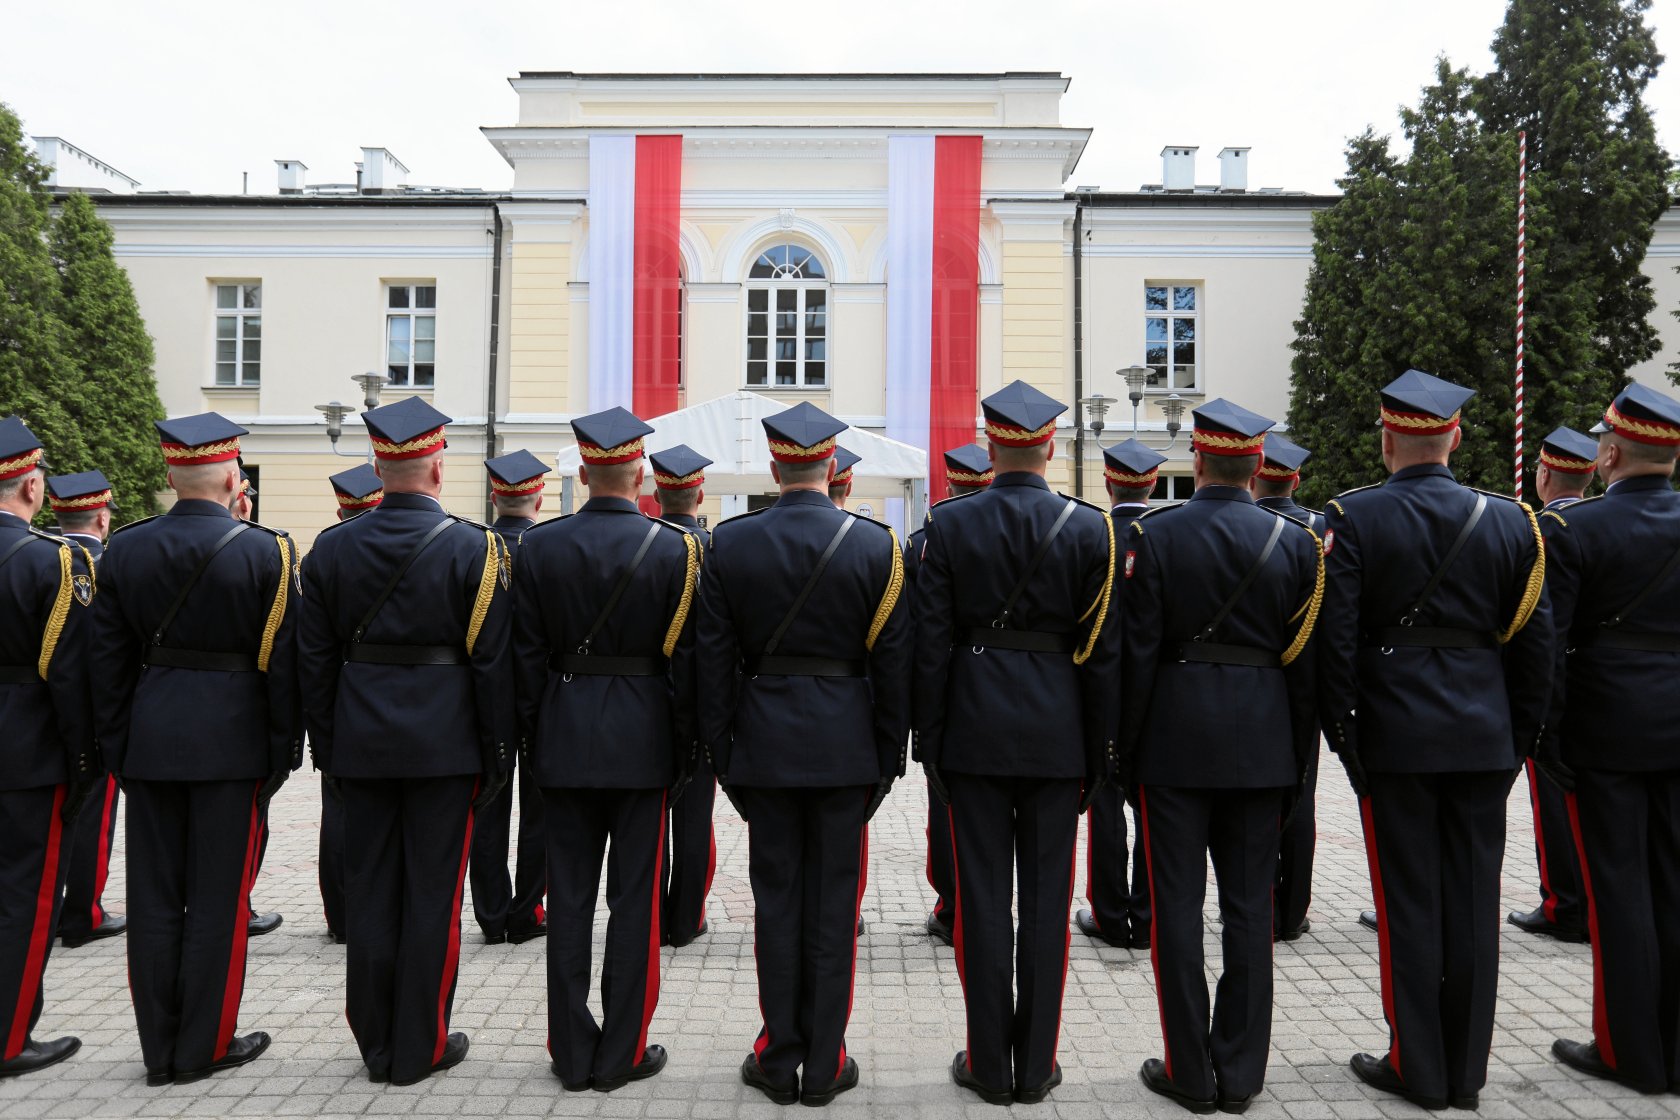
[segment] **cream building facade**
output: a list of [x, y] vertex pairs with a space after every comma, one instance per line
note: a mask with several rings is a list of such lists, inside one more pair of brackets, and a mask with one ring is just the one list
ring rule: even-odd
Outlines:
[[[259, 516], [308, 540], [335, 516], [326, 478], [365, 453], [365, 432], [352, 411], [335, 454], [316, 406], [337, 400], [361, 409], [357, 373], [384, 373], [386, 401], [415, 391], [457, 419], [450, 431], [447, 505], [466, 516], [485, 515], [484, 456], [525, 446], [550, 463], [571, 441], [569, 418], [592, 410], [588, 397], [589, 138], [598, 134], [682, 134], [683, 405], [747, 389], [783, 401], [809, 400], [859, 428], [879, 432], [886, 422], [887, 138], [905, 133], [982, 136], [978, 381], [981, 396], [1018, 377], [1069, 403], [1098, 393], [1113, 400], [1101, 442], [1130, 434], [1133, 416], [1119, 368], [1146, 363], [1157, 374], [1138, 411], [1143, 438], [1166, 443], [1161, 401], [1173, 392], [1190, 405], [1221, 395], [1278, 418], [1287, 410], [1290, 346], [1311, 261], [1311, 215], [1334, 198], [1247, 188], [1247, 149], [1224, 149], [1216, 185], [1196, 186], [1195, 148], [1165, 149], [1162, 185], [1124, 193], [1067, 189], [1091, 131], [1061, 122], [1066, 77], [1047, 73], [963, 75], [588, 75], [541, 72], [515, 78], [516, 122], [482, 131], [513, 169], [508, 193], [409, 187], [406, 167], [384, 149], [363, 149], [357, 184], [311, 186], [298, 160], [277, 160], [279, 193], [222, 197], [140, 193], [97, 196], [158, 348], [159, 389], [171, 414], [216, 409], [250, 429], [245, 458], [259, 473]], [[801, 325], [820, 324], [821, 344], [787, 371], [756, 363], [754, 308], [797, 300]], [[1088, 426], [1077, 441], [1071, 413], [1060, 436], [1055, 481], [1101, 501], [1100, 449]], [[1647, 260], [1662, 311], [1680, 306], [1680, 219], [1664, 217]], [[1636, 372], [1654, 385], [1680, 350], [1680, 324], [1661, 314], [1665, 351]], [[1187, 436], [1172, 448], [1166, 496], [1187, 495]], [[747, 498], [707, 498], [713, 518], [747, 508]], [[544, 512], [559, 510], [560, 482], [552, 477]]]

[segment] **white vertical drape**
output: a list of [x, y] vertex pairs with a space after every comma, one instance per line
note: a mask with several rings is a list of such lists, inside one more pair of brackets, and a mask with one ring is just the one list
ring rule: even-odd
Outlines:
[[581, 411], [594, 412], [614, 406], [633, 407], [633, 364], [634, 260], [636, 140], [633, 135], [596, 135], [589, 141], [588, 251], [589, 282], [588, 317], [588, 395]]

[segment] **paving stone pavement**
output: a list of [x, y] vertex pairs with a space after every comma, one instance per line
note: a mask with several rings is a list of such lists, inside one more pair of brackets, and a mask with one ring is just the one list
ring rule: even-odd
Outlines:
[[[0, 1081], [0, 1117], [385, 1115], [769, 1118], [780, 1110], [740, 1084], [737, 1069], [758, 1028], [745, 829], [724, 798], [717, 799], [718, 866], [707, 937], [663, 955], [661, 1000], [649, 1037], [670, 1049], [670, 1064], [660, 1076], [609, 1094], [563, 1094], [546, 1059], [544, 945], [485, 946], [466, 906], [453, 1027], [471, 1035], [471, 1051], [462, 1066], [412, 1087], [373, 1086], [366, 1079], [343, 1014], [344, 950], [326, 940], [314, 873], [319, 780], [302, 771], [276, 797], [267, 859], [255, 892], [258, 908], [284, 912], [282, 929], [252, 941], [239, 1029], [271, 1032], [273, 1048], [254, 1064], [189, 1086], [146, 1089], [125, 975], [124, 938], [52, 953], [39, 1038], [76, 1032], [85, 1045], [70, 1061], [37, 1075]], [[873, 823], [869, 880], [848, 1049], [861, 1065], [861, 1086], [830, 1106], [835, 1120], [857, 1115], [978, 1120], [1000, 1113], [951, 1085], [946, 1067], [964, 1041], [962, 992], [951, 951], [930, 941], [921, 928], [932, 898], [923, 878], [925, 795], [919, 778], [902, 782]], [[1277, 949], [1274, 1030], [1266, 1091], [1248, 1113], [1255, 1120], [1357, 1120], [1424, 1115], [1406, 1102], [1378, 1096], [1353, 1079], [1346, 1061], [1355, 1050], [1384, 1051], [1375, 936], [1354, 923], [1357, 911], [1371, 903], [1354, 802], [1333, 760], [1325, 756], [1311, 933]], [[1680, 1116], [1680, 1096], [1646, 1097], [1563, 1070], [1548, 1054], [1554, 1037], [1589, 1037], [1591, 964], [1587, 947], [1533, 938], [1502, 926], [1502, 973], [1489, 1087], [1482, 1093], [1481, 1117], [1553, 1120]], [[1139, 1063], [1161, 1051], [1149, 955], [1102, 947], [1073, 932], [1060, 1050], [1066, 1081], [1042, 1106], [1014, 1106], [1020, 1114], [1068, 1120], [1115, 1116], [1173, 1118], [1187, 1114], [1143, 1089], [1136, 1076]], [[1526, 784], [1512, 793], [1502, 906], [1527, 909], [1536, 904], [1535, 867]], [[121, 834], [106, 903], [123, 912], [124, 872]], [[1207, 960], [1218, 966], [1210, 887]], [[597, 912], [597, 964], [605, 904]]]

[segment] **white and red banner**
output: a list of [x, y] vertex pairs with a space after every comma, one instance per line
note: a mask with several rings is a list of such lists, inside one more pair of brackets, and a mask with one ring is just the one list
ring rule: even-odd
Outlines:
[[680, 369], [680, 229], [682, 142], [681, 135], [600, 135], [589, 138], [589, 219], [588, 412], [621, 405], [644, 419], [676, 410]]
[[973, 441], [978, 407], [977, 369], [979, 260], [978, 253], [982, 140], [981, 136], [893, 136], [888, 142], [886, 435], [928, 451], [930, 502], [947, 496], [942, 453]]

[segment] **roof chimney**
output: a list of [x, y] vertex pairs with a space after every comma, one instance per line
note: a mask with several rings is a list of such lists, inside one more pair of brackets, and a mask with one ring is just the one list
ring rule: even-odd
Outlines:
[[1170, 145], [1162, 149], [1163, 169], [1163, 188], [1168, 191], [1189, 191], [1195, 188], [1195, 157], [1198, 150], [1196, 146]]
[[393, 193], [404, 189], [409, 169], [387, 149], [376, 147], [362, 147], [362, 170], [360, 185], [362, 193]]
[[305, 188], [305, 174], [308, 166], [296, 159], [276, 159], [279, 194], [300, 194]]
[[1218, 157], [1221, 165], [1220, 178], [1220, 191], [1225, 192], [1244, 192], [1247, 188], [1248, 153], [1252, 150], [1246, 147], [1227, 147], [1221, 150]]

